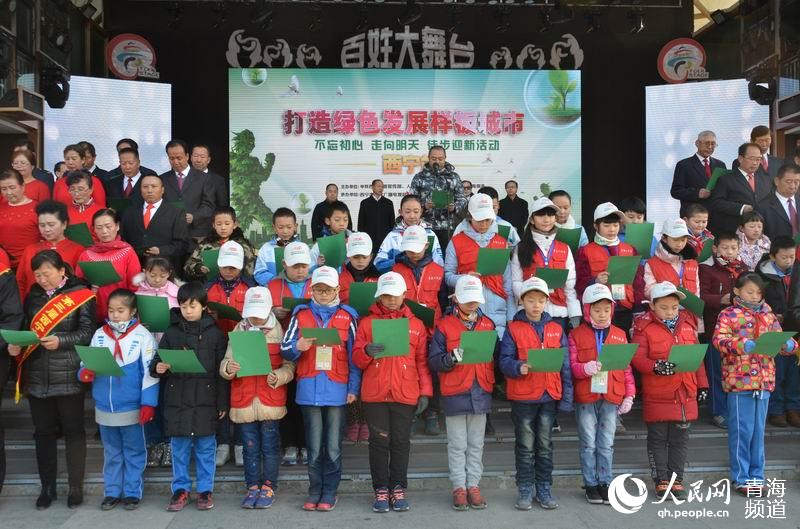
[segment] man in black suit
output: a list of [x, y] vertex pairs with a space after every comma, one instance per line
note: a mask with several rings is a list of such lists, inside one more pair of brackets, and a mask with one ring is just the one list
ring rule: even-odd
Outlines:
[[[130, 138], [123, 138], [118, 141], [116, 147], [118, 153], [124, 148], [132, 148], [138, 152], [139, 148], [138, 143], [134, 140]], [[109, 179], [123, 175], [120, 165], [118, 167], [108, 171]], [[140, 166], [140, 170], [143, 175], [148, 174], [158, 174], [157, 172], [144, 166]]]
[[[325, 191], [326, 199], [316, 205], [312, 213], [311, 227], [313, 241], [323, 236], [323, 232], [325, 225], [324, 221], [328, 211], [329, 205], [338, 200], [338, 186], [334, 183], [329, 183], [326, 187]], [[348, 224], [347, 229], [352, 231], [352, 217], [348, 212]]]
[[689, 203], [700, 203], [708, 207], [708, 200], [712, 193], [705, 188], [714, 170], [719, 168], [726, 169], [725, 163], [718, 159], [711, 157], [717, 145], [715, 133], [707, 130], [699, 133], [695, 143], [697, 152], [690, 157], [680, 160], [675, 167], [671, 192], [671, 196], [681, 202], [681, 212]]
[[[757, 172], [767, 176], [771, 180], [776, 177], [779, 169], [784, 164], [784, 160], [773, 155], [769, 154], [772, 139], [769, 127], [761, 125], [753, 128], [750, 135], [750, 142], [759, 146], [761, 158]], [[732, 167], [736, 168], [739, 164], [738, 159], [733, 162]]]
[[193, 168], [207, 174], [214, 189], [215, 202], [217, 207], [224, 206], [229, 206], [229, 195], [227, 183], [223, 177], [214, 171], [209, 170], [208, 166], [211, 162], [210, 151], [209, 145], [201, 144], [195, 144], [192, 149], [191, 154], [191, 163]]
[[358, 218], [358, 231], [367, 233], [371, 238], [374, 248], [379, 248], [387, 234], [393, 229], [395, 222], [395, 209], [392, 201], [383, 195], [384, 184], [382, 180], [376, 179], [372, 181], [371, 188], [372, 192], [370, 196], [362, 200], [360, 204]]
[[124, 212], [121, 227], [121, 237], [135, 249], [143, 266], [148, 257], [155, 256], [165, 257], [171, 261], [176, 270], [182, 270], [185, 257], [192, 248], [184, 211], [168, 203], [164, 198], [164, 185], [161, 179], [155, 175], [141, 177], [140, 188], [143, 202], [137, 205], [133, 205]]
[[[34, 167], [32, 171], [33, 177], [41, 181], [47, 185], [52, 195], [55, 182], [55, 178], [52, 173], [39, 167]], [[33, 143], [30, 140], [25, 139], [14, 142], [12, 149], [12, 153], [22, 150], [27, 150], [36, 156]]]
[[128, 147], [124, 147], [119, 152], [119, 166], [122, 172], [119, 176], [112, 177], [107, 181], [105, 186], [107, 199], [119, 199], [126, 198], [131, 199], [132, 204], [142, 204], [142, 198], [140, 190], [141, 178], [149, 175], [158, 176], [155, 172], [149, 169], [141, 167], [138, 153], [135, 149]]
[[101, 182], [105, 183], [109, 178], [109, 172], [99, 168], [96, 164], [96, 158], [97, 156], [95, 146], [91, 143], [87, 141], [82, 141], [78, 143], [79, 147], [83, 149], [84, 155], [83, 165], [85, 169], [98, 178]]
[[172, 140], [166, 144], [166, 151], [172, 170], [160, 175], [165, 187], [165, 199], [169, 202], [181, 201], [186, 212], [186, 219], [191, 237], [201, 239], [209, 235], [211, 228], [211, 220], [216, 204], [213, 186], [210, 181], [207, 174], [192, 168], [189, 164], [189, 152], [187, 144], [181, 140]]
[[772, 183], [766, 175], [757, 172], [761, 157], [759, 146], [752, 143], [745, 143], [738, 148], [738, 158], [739, 166], [720, 177], [711, 195], [711, 208], [710, 221], [712, 232], [721, 231], [735, 232], [739, 224], [739, 218], [744, 213], [753, 210], [757, 204], [772, 191]]
[[800, 228], [798, 224], [798, 191], [800, 187], [800, 166], [792, 164], [786, 164], [779, 169], [774, 181], [775, 191], [769, 194], [758, 203], [757, 210], [764, 218], [764, 232], [771, 239], [780, 236], [794, 237]]
[[518, 189], [517, 181], [510, 180], [505, 183], [505, 189], [507, 196], [499, 201], [499, 205], [498, 216], [513, 225], [521, 237], [529, 221], [529, 207], [528, 202], [517, 195]]

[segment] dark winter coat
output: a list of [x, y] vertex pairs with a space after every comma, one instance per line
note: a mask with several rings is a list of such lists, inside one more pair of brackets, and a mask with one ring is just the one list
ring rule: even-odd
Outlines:
[[[22, 306], [19, 296], [19, 289], [13, 272], [9, 270], [7, 272], [0, 274], [0, 329], [13, 330], [19, 330], [22, 324], [24, 318]], [[7, 353], [7, 343], [0, 336], [0, 391], [4, 387], [6, 382], [11, 358]]]

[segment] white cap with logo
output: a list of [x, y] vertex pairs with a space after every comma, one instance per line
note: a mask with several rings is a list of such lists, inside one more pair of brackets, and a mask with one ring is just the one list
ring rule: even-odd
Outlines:
[[558, 207], [547, 197], [543, 196], [532, 203], [530, 210], [530, 214], [532, 215], [536, 213], [545, 209], [551, 209], [555, 211], [553, 212], [558, 212]]
[[425, 248], [425, 246], [428, 242], [428, 238], [426, 230], [422, 226], [414, 225], [406, 228], [403, 234], [401, 244], [401, 251], [410, 251], [416, 253], [422, 252]]
[[600, 204], [595, 208], [593, 218], [595, 222], [602, 218], [606, 217], [610, 215], [615, 215], [619, 217], [621, 222], [624, 217], [624, 213], [617, 208], [617, 206], [610, 202], [606, 202]]
[[348, 238], [346, 246], [346, 257], [363, 256], [370, 256], [372, 252], [373, 246], [372, 240], [368, 234], [364, 232], [353, 232]]
[[649, 297], [651, 302], [655, 301], [657, 299], [671, 295], [676, 296], [681, 300], [685, 299], [686, 295], [682, 292], [678, 290], [676, 286], [672, 283], [667, 281], [663, 281], [654, 285], [650, 291]]
[[538, 277], [530, 277], [523, 282], [521, 286], [520, 294], [519, 295], [520, 299], [527, 293], [531, 291], [537, 291], [542, 293], [549, 297], [549, 289], [547, 283], [542, 279]]
[[248, 289], [245, 294], [244, 306], [241, 313], [243, 318], [253, 317], [263, 319], [267, 319], [271, 315], [272, 303], [272, 299], [269, 291], [266, 287], [256, 286]]
[[584, 292], [582, 298], [582, 304], [592, 304], [598, 301], [605, 299], [613, 302], [613, 298], [610, 289], [605, 285], [596, 283], [587, 287]]
[[387, 272], [379, 277], [375, 297], [377, 298], [383, 295], [400, 296], [406, 294], [407, 286], [405, 280], [398, 272]]
[[466, 275], [461, 275], [458, 279], [455, 286], [455, 297], [457, 302], [463, 304], [477, 302], [481, 304], [485, 303], [485, 299], [483, 291], [483, 285], [480, 279], [474, 276]]
[[284, 247], [284, 254], [283, 259], [286, 266], [293, 266], [299, 264], [311, 265], [311, 261], [310, 250], [307, 244], [299, 241], [295, 241]]
[[327, 266], [322, 266], [316, 269], [315, 269], [312, 275], [312, 285], [320, 284], [321, 283], [334, 288], [339, 287], [339, 277], [337, 272], [334, 268]]
[[690, 235], [686, 222], [682, 219], [676, 218], [674, 219], [669, 219], [665, 220], [662, 229], [662, 235], [666, 235], [674, 238], [678, 238]]
[[479, 221], [488, 220], [494, 220], [496, 217], [493, 207], [492, 198], [487, 195], [480, 193], [478, 193], [469, 198], [468, 210], [473, 220]]
[[244, 266], [244, 252], [242, 246], [235, 241], [229, 240], [220, 247], [217, 262], [218, 267], [233, 267], [241, 270]]

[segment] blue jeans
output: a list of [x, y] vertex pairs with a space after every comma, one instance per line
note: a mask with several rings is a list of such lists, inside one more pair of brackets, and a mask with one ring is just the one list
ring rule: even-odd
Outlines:
[[587, 404], [575, 404], [575, 408], [580, 444], [580, 459], [584, 485], [588, 487], [596, 486], [601, 484], [608, 485], [612, 479], [613, 449], [616, 426], [617, 407], [618, 406], [602, 398], [595, 402]]
[[795, 355], [789, 356], [778, 355], [774, 358], [776, 371], [775, 388], [770, 397], [768, 409], [768, 415], [782, 415], [789, 411], [800, 411], [800, 368], [796, 363], [796, 359]]
[[[223, 418], [217, 422], [216, 438], [218, 445], [230, 445], [241, 446], [243, 441], [242, 440], [241, 425], [230, 421], [228, 414], [226, 414]], [[233, 435], [231, 438], [231, 429], [233, 431]]]
[[216, 440], [214, 435], [207, 436], [179, 436], [171, 438], [173, 479], [172, 484], [172, 492], [179, 490], [191, 491], [192, 481], [189, 473], [189, 469], [192, 452], [194, 452], [198, 492], [213, 492], [215, 469]]
[[320, 501], [333, 503], [341, 478], [341, 451], [346, 415], [346, 406], [315, 406], [301, 405], [304, 422], [307, 452], [308, 456], [309, 498]]
[[755, 392], [751, 391], [728, 392], [728, 439], [731, 480], [734, 485], [745, 485], [748, 480], [760, 480], [763, 484], [764, 478], [765, 453], [764, 448], [764, 436], [767, 411], [770, 395], [768, 391]]
[[272, 488], [276, 488], [281, 457], [280, 437], [278, 421], [258, 421], [256, 422], [237, 424], [240, 432], [243, 446], [244, 471], [247, 488], [269, 484]]
[[727, 394], [723, 391], [722, 386], [721, 357], [720, 352], [713, 345], [709, 344], [707, 353], [705, 359], [705, 364], [709, 386], [709, 394], [711, 401], [712, 412], [713, 416], [718, 416], [727, 417]]
[[143, 490], [143, 473], [146, 467], [147, 453], [143, 428], [139, 423], [132, 425], [116, 427], [99, 425], [104, 452], [103, 472], [104, 486], [104, 495], [115, 498], [132, 497], [141, 499]]
[[551, 432], [556, 415], [556, 401], [537, 404], [511, 401], [511, 417], [514, 425], [515, 439], [515, 454], [516, 482], [517, 486], [531, 486], [535, 483], [552, 483], [553, 457], [553, 447]]

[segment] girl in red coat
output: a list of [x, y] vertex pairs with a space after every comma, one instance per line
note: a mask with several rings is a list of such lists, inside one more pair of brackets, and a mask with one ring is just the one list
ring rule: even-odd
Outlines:
[[671, 282], [661, 282], [653, 286], [650, 293], [650, 310], [635, 321], [632, 341], [639, 345], [632, 362], [635, 369], [641, 373], [645, 423], [648, 431], [647, 450], [657, 494], [659, 498], [670, 493], [675, 500], [687, 500], [687, 494], [682, 483], [684, 466], [688, 450], [689, 426], [698, 416], [698, 403], [706, 399], [708, 392], [708, 384], [703, 364], [694, 372], [675, 373], [675, 364], [668, 361], [672, 345], [697, 344], [697, 318], [684, 310], [680, 310], [679, 302], [686, 297]]
[[[432, 383], [427, 361], [427, 332], [423, 324], [403, 302], [407, 287], [402, 277], [394, 272], [388, 272], [380, 277], [376, 296], [379, 302], [371, 307], [370, 314], [360, 322], [353, 347], [353, 363], [362, 370], [361, 396], [369, 429], [369, 455], [371, 475], [375, 494], [373, 512], [405, 511], [410, 508], [405, 496], [410, 448], [412, 419], [424, 411], [432, 394]], [[373, 321], [381, 319], [397, 319], [408, 318], [410, 347], [407, 355], [382, 357], [386, 344], [373, 342]]]

